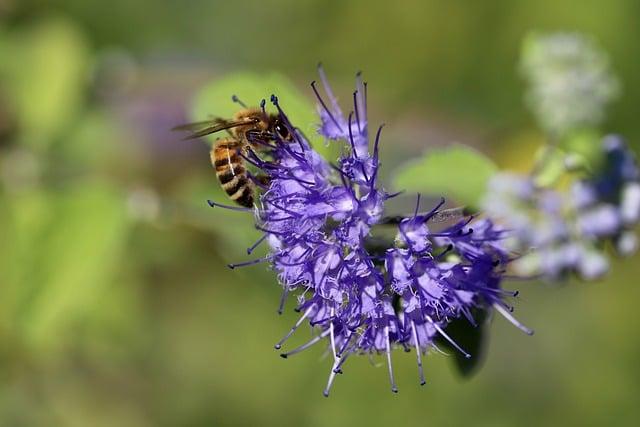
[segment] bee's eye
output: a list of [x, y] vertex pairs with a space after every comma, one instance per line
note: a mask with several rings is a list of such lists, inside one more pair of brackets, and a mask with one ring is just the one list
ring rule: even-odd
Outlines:
[[280, 136], [283, 140], [288, 138], [289, 136], [289, 132], [286, 126], [279, 122], [277, 122], [274, 127], [275, 132]]

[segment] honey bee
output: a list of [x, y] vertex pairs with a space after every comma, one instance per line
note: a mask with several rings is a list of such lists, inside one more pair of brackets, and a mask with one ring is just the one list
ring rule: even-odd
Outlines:
[[[225, 130], [229, 133], [228, 137], [219, 138], [214, 144], [210, 152], [210, 158], [220, 184], [231, 200], [244, 207], [252, 208], [254, 204], [255, 183], [248, 174], [246, 158], [250, 150], [257, 151], [264, 151], [276, 139], [286, 142], [291, 141], [291, 133], [281, 119], [279, 115], [267, 113], [263, 108], [250, 108], [242, 104], [244, 108], [235, 113], [231, 120], [216, 119], [177, 126], [173, 130], [193, 132], [184, 139], [194, 139]], [[264, 182], [266, 176], [258, 176], [257, 179]]]

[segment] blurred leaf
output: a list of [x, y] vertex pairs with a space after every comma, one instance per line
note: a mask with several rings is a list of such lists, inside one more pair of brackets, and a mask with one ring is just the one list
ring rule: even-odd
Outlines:
[[535, 156], [536, 160], [535, 163], [540, 165], [536, 174], [535, 175], [535, 183], [540, 186], [547, 187], [554, 185], [560, 178], [566, 170], [565, 161], [566, 153], [556, 147], [549, 145], [539, 148]]
[[[123, 153], [121, 141], [126, 141], [132, 137], [121, 132], [121, 124], [117, 121], [103, 109], [88, 109], [77, 115], [76, 121], [62, 142], [56, 145], [56, 151], [67, 163], [75, 168], [86, 168], [95, 171], [101, 166], [115, 159], [119, 165], [124, 165], [128, 162], [121, 157], [131, 155], [130, 151]], [[133, 152], [134, 148], [130, 145], [126, 148]]]
[[184, 188], [184, 198], [173, 213], [174, 221], [186, 223], [201, 228], [213, 231], [219, 238], [219, 244], [221, 248], [220, 255], [229, 262], [240, 262], [248, 258], [246, 257], [257, 258], [264, 254], [265, 242], [250, 255], [247, 254], [247, 248], [257, 241], [262, 234], [255, 227], [253, 213], [227, 209], [220, 207], [211, 207], [207, 204], [207, 200], [212, 200], [221, 204], [235, 206], [221, 188], [214, 175], [208, 182], [199, 181], [192, 183], [191, 188]]
[[8, 33], [9, 38], [3, 45], [4, 49], [0, 50], [0, 72], [6, 82], [6, 89], [15, 106], [19, 122], [24, 134], [24, 143], [40, 147], [47, 146], [58, 131], [68, 124], [80, 106], [83, 97], [87, 79], [88, 55], [83, 36], [70, 21], [59, 19], [49, 19], [28, 28]]
[[[22, 280], [14, 284], [22, 287], [17, 316], [26, 339], [37, 347], [51, 348], [52, 340], [61, 340], [66, 329], [92, 309], [93, 304], [99, 303], [98, 296], [115, 270], [126, 238], [127, 220], [123, 198], [108, 185], [98, 182], [81, 184], [49, 199], [48, 204], [43, 207], [51, 212], [47, 226], [30, 240], [28, 257], [32, 262], [22, 264], [23, 269]], [[16, 216], [20, 216], [21, 212], [16, 211]]]
[[0, 314], [4, 322], [14, 328], [15, 317], [19, 309], [22, 297], [28, 287], [28, 276], [33, 270], [33, 266], [37, 265], [38, 245], [51, 223], [53, 214], [50, 208], [51, 199], [46, 192], [35, 189], [1, 197], [0, 198], [0, 271], [2, 271], [3, 286], [0, 286]]
[[[241, 108], [239, 104], [233, 102], [231, 98], [233, 94], [249, 106], [258, 106], [262, 99], [266, 99], [266, 110], [272, 112], [276, 111], [270, 101], [270, 97], [273, 93], [278, 97], [280, 104], [292, 123], [300, 129], [308, 138], [316, 150], [326, 157], [333, 155], [335, 145], [327, 145], [317, 133], [317, 129], [319, 120], [312, 103], [285, 77], [277, 73], [265, 74], [259, 74], [248, 72], [239, 72], [213, 81], [205, 86], [197, 95], [193, 103], [191, 116], [193, 121], [199, 121], [214, 117], [230, 117]], [[207, 138], [213, 142], [220, 135], [212, 135]]]
[[427, 153], [420, 159], [409, 162], [399, 168], [395, 180], [394, 185], [397, 190], [412, 191], [454, 199], [458, 202], [473, 206], [477, 206], [484, 194], [488, 182], [497, 170], [496, 165], [489, 159], [474, 149], [461, 145], [441, 149], [433, 150]]
[[487, 347], [489, 328], [490, 325], [488, 313], [484, 310], [476, 309], [472, 314], [477, 326], [472, 325], [466, 318], [457, 318], [447, 325], [446, 330], [447, 334], [463, 349], [471, 355], [470, 359], [456, 349], [446, 340], [441, 337], [436, 338], [436, 342], [439, 347], [447, 348], [453, 357], [454, 365], [462, 377], [470, 377], [478, 371], [485, 359]]
[[602, 134], [598, 131], [592, 129], [573, 132], [563, 139], [561, 146], [569, 154], [580, 156], [581, 160], [589, 170], [595, 170], [599, 168], [604, 160], [604, 152], [602, 149]]

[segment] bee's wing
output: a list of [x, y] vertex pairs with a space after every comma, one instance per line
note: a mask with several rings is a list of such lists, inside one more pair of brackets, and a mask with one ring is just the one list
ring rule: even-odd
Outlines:
[[210, 120], [185, 124], [172, 128], [173, 131], [192, 131], [191, 135], [187, 135], [184, 139], [194, 139], [238, 126], [256, 123], [258, 119], [252, 119], [232, 122], [221, 119], [213, 119], [215, 120]]
[[211, 118], [210, 120], [188, 123], [176, 126], [171, 129], [173, 131], [194, 131], [212, 126], [216, 124], [217, 120]]

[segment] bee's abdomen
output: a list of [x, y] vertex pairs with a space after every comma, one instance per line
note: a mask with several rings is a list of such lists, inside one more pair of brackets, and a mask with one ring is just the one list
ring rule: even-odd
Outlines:
[[240, 205], [249, 208], [253, 207], [253, 183], [248, 176], [242, 157], [239, 154], [236, 146], [231, 146], [223, 142], [219, 142], [211, 152], [211, 159], [215, 169], [219, 181], [223, 189], [231, 199]]

